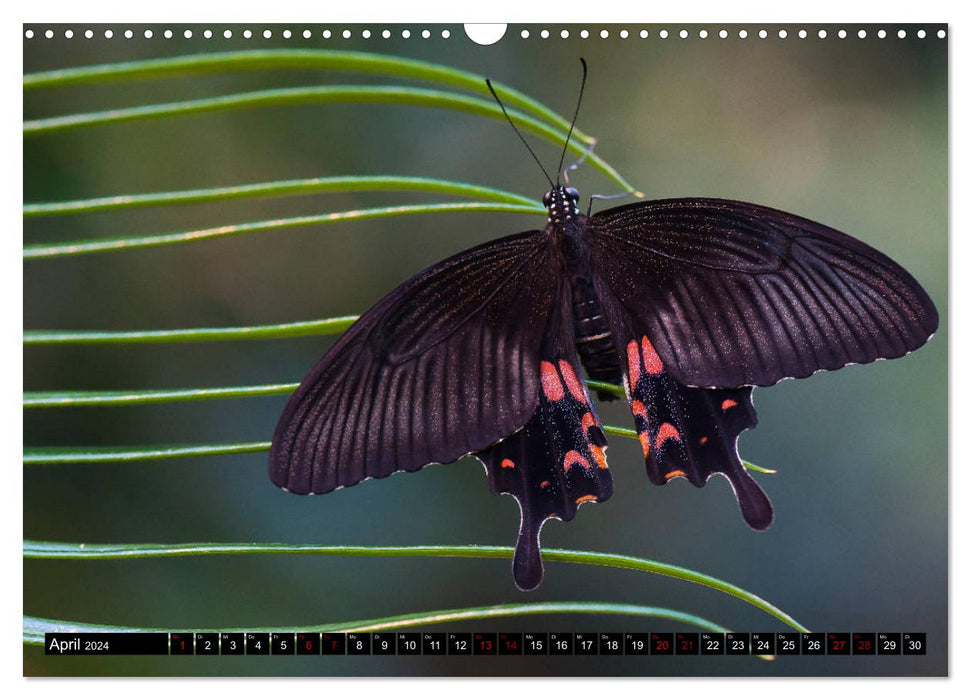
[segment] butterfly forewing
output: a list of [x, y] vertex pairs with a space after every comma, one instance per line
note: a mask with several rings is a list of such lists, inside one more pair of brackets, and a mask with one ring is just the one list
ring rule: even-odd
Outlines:
[[270, 478], [275, 484], [296, 493], [321, 493], [400, 470], [415, 470], [430, 463], [447, 463], [484, 448], [524, 427], [539, 403], [541, 350], [560, 275], [543, 232], [529, 232], [501, 239], [464, 252], [431, 267], [397, 288], [358, 320], [308, 374], [290, 400], [276, 428], [270, 456]]
[[638, 203], [601, 212], [591, 217], [589, 232], [595, 269], [631, 326], [649, 337], [673, 378], [688, 386], [735, 388], [754, 385], [766, 386], [788, 377], [805, 377], [821, 369], [832, 370], [848, 364], [898, 357], [922, 345], [937, 328], [938, 317], [932, 301], [912, 276], [882, 253], [838, 231], [800, 217], [757, 205], [718, 199], [677, 199]]

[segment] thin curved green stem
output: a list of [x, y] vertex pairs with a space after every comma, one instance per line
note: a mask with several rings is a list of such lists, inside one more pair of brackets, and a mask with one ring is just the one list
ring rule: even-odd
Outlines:
[[[152, 79], [189, 76], [244, 70], [301, 70], [314, 69], [388, 75], [449, 85], [482, 94], [486, 93], [485, 76], [446, 66], [408, 58], [365, 52], [289, 49], [274, 49], [202, 54], [69, 68], [26, 74], [23, 79], [24, 90], [30, 90], [123, 80]], [[536, 100], [506, 85], [493, 81], [493, 87], [507, 106], [521, 108], [565, 131], [571, 127], [569, 121]], [[574, 136], [585, 144], [596, 143], [592, 137], [574, 127]]]
[[134, 405], [215, 399], [242, 398], [287, 394], [299, 387], [297, 383], [274, 384], [243, 386], [121, 391], [77, 391], [55, 392], [24, 392], [23, 405], [24, 409], [35, 408], [95, 406]]
[[23, 246], [24, 259], [37, 259], [93, 253], [162, 246], [240, 234], [276, 230], [298, 226], [317, 225], [346, 221], [382, 218], [407, 215], [470, 212], [508, 212], [537, 214], [546, 212], [538, 204], [529, 206], [492, 202], [458, 202], [384, 207], [251, 222], [175, 233], [113, 238], [50, 244], [38, 244]]
[[[502, 110], [493, 101], [452, 92], [396, 86], [375, 86], [341, 85], [273, 89], [86, 113], [59, 116], [24, 121], [23, 136], [33, 136], [61, 131], [73, 128], [112, 124], [142, 119], [213, 112], [218, 110], [308, 104], [351, 103], [388, 103], [455, 110], [505, 121]], [[547, 123], [512, 109], [508, 115], [518, 126], [560, 146], [566, 141], [566, 130], [550, 127]], [[625, 190], [642, 197], [616, 170], [594, 153], [587, 153], [587, 147], [582, 141], [571, 139], [567, 149], [578, 155], [585, 155], [589, 163]]]
[[[309, 632], [359, 632], [388, 630], [472, 620], [552, 614], [603, 614], [660, 618], [718, 633], [729, 632], [729, 629], [701, 617], [668, 608], [589, 601], [551, 601], [537, 603], [509, 604], [440, 610], [345, 622], [291, 626], [228, 628], [179, 628], [180, 631], [192, 633], [199, 632], [279, 632], [286, 633]], [[29, 644], [44, 644], [44, 633], [167, 632], [171, 629], [107, 625], [47, 619], [23, 616], [23, 642]]]
[[341, 333], [346, 330], [357, 320], [359, 316], [344, 316], [318, 320], [253, 326], [192, 328], [153, 330], [107, 331], [46, 330], [24, 331], [23, 345], [78, 344], [125, 344], [203, 342], [258, 339], [274, 339], [331, 335]]
[[[275, 384], [241, 386], [115, 391], [69, 391], [47, 392], [23, 392], [23, 408], [95, 406], [152, 404], [169, 402], [252, 397], [290, 393], [298, 387], [298, 383], [279, 383]], [[612, 394], [623, 396], [623, 388], [617, 385], [587, 380], [588, 385], [600, 391], [608, 391]]]
[[[510, 559], [515, 551], [510, 547], [466, 545], [369, 547], [353, 546], [300, 545], [271, 543], [238, 543], [216, 544], [197, 543], [175, 544], [111, 544], [99, 545], [30, 541], [25, 541], [23, 554], [25, 558], [48, 559], [107, 559], [153, 557], [200, 556], [235, 554], [295, 554], [329, 556], [372, 557], [408, 557]], [[637, 571], [678, 579], [717, 590], [740, 599], [775, 617], [791, 627], [802, 632], [810, 631], [791, 616], [762, 598], [733, 584], [697, 571], [661, 562], [624, 555], [579, 550], [543, 549], [544, 560], [612, 567]]]
[[[25, 447], [23, 451], [23, 463], [28, 464], [44, 464], [130, 462], [151, 461], [170, 458], [210, 456], [268, 451], [271, 444], [268, 440], [255, 442], [206, 444], [198, 445], [178, 445], [143, 447]], [[612, 425], [603, 425], [603, 429], [606, 434], [619, 436], [637, 440], [638, 436], [635, 430]], [[775, 474], [776, 470], [763, 468], [741, 459], [742, 465], [749, 469], [768, 474]], [[267, 390], [266, 394], [277, 392]]]
[[333, 192], [382, 191], [405, 191], [442, 193], [475, 198], [485, 201], [492, 201], [536, 207], [537, 201], [515, 193], [498, 189], [461, 182], [429, 178], [401, 176], [343, 176], [298, 179], [213, 188], [114, 196], [80, 200], [27, 204], [23, 206], [24, 218], [115, 210], [137, 207], [176, 205], [242, 199], [246, 198]]
[[47, 448], [25, 447], [23, 451], [23, 460], [25, 464], [90, 463], [147, 461], [172, 458], [221, 455], [260, 452], [269, 450], [271, 442], [267, 441], [254, 442], [230, 443], [219, 444], [143, 447], [103, 447], [67, 448], [51, 447]]

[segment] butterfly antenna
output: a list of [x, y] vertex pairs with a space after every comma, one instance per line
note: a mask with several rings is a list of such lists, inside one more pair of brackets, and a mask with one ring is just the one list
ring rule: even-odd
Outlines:
[[542, 163], [531, 148], [526, 140], [517, 128], [513, 121], [509, 116], [504, 106], [493, 87], [490, 80], [486, 78], [486, 84], [505, 117], [530, 154], [539, 166], [552, 188], [554, 185], [553, 181], [543, 166]]
[[[559, 174], [562, 170], [565, 157], [578, 115], [582, 100], [587, 74], [587, 64], [584, 58], [580, 58], [582, 66], [582, 76], [580, 89], [577, 104], [563, 149], [557, 170], [559, 179]], [[557, 184], [560, 182], [558, 178]]]

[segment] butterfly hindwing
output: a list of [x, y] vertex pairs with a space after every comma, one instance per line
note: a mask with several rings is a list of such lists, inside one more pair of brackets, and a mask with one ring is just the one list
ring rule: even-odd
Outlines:
[[513, 564], [514, 579], [522, 590], [532, 590], [540, 584], [543, 574], [539, 540], [541, 528], [548, 518], [571, 521], [581, 503], [606, 501], [612, 493], [612, 483], [605, 456], [606, 438], [585, 385], [580, 378], [570, 319], [564, 316], [555, 320], [544, 343], [542, 358], [533, 369], [539, 380], [538, 405], [533, 415], [523, 429], [476, 455], [485, 465], [493, 493], [513, 495], [521, 506], [521, 523]]
[[590, 218], [589, 229], [594, 264], [604, 284], [634, 328], [647, 335], [677, 381], [690, 386], [731, 388], [754, 385], [767, 386], [785, 378], [808, 376], [816, 371], [904, 355], [925, 343], [938, 326], [938, 314], [926, 292], [908, 272], [880, 252], [843, 233], [800, 217], [757, 205], [719, 199], [676, 199], [643, 202], [604, 211]]
[[772, 507], [767, 497], [742, 464], [737, 451], [737, 439], [742, 431], [756, 426], [757, 419], [752, 400], [752, 388], [728, 389], [704, 389], [685, 386], [670, 376], [648, 337], [630, 339], [626, 346], [624, 368], [626, 388], [647, 468], [648, 477], [653, 484], [662, 485], [675, 478], [684, 478], [697, 487], [702, 487], [713, 474], [722, 473], [731, 483], [746, 523], [754, 529], [763, 530], [772, 523]]
[[271, 481], [294, 493], [322, 493], [401, 470], [414, 471], [430, 463], [446, 463], [486, 447], [524, 427], [539, 402], [540, 378], [536, 373], [559, 274], [543, 232], [528, 232], [493, 241], [440, 262], [401, 285], [362, 316], [314, 367], [290, 399], [274, 434], [269, 463]]

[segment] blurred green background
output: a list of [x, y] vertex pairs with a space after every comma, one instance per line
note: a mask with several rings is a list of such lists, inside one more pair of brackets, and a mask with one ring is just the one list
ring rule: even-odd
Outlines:
[[[601, 27], [549, 26], [552, 37], [522, 39], [517, 25], [496, 46], [475, 46], [459, 27], [430, 26], [433, 36], [378, 37], [383, 26], [369, 26], [373, 35], [321, 39], [322, 26], [290, 25], [295, 38], [244, 39], [235, 25], [233, 39], [181, 35], [186, 26], [153, 26], [155, 38], [124, 39], [118, 26], [113, 39], [80, 37], [87, 25], [24, 41], [25, 71], [203, 52], [275, 47], [367, 50], [433, 61], [491, 76], [568, 115], [574, 106], [583, 55], [591, 67], [579, 127], [600, 139], [597, 152], [652, 198], [704, 195], [757, 202], [818, 220], [862, 239], [899, 261], [925, 286], [941, 312], [941, 330], [926, 347], [900, 360], [857, 366], [754, 392], [761, 424], [740, 439], [742, 457], [780, 472], [756, 476], [777, 509], [774, 526], [762, 534], [745, 527], [727, 481], [717, 478], [701, 491], [680, 480], [662, 489], [649, 485], [637, 442], [613, 437], [608, 455], [617, 491], [610, 501], [543, 529], [544, 546], [619, 552], [695, 568], [758, 593], [815, 631], [925, 631], [927, 657], [648, 658], [594, 657], [48, 658], [39, 647], [24, 647], [25, 674], [119, 674], [912, 675], [947, 673], [947, 40], [930, 35], [876, 38], [876, 27], [845, 26], [849, 37], [795, 36], [800, 27], [748, 25], [749, 38], [718, 39], [719, 25], [706, 25], [709, 35], [658, 38], [659, 26], [630, 26], [631, 38], [599, 39]], [[785, 631], [783, 624], [739, 600], [685, 583], [626, 571], [550, 563], [539, 591], [525, 595], [514, 588], [508, 563], [497, 561], [241, 556], [104, 562], [24, 562], [24, 614], [95, 623], [182, 628], [306, 625], [455, 607], [539, 600], [603, 600], [678, 608], [741, 631]], [[473, 212], [299, 228], [161, 248], [24, 262], [24, 329], [129, 329], [264, 324], [360, 313], [415, 272], [457, 251], [499, 236], [544, 225], [541, 217]], [[81, 129], [24, 139], [24, 199], [35, 202], [350, 174], [399, 174], [465, 180], [541, 197], [547, 183], [506, 123], [455, 112], [389, 105], [332, 104], [228, 111]], [[286, 494], [268, 482], [264, 453], [131, 464], [25, 466], [24, 533], [30, 539], [76, 542], [280, 542], [334, 544], [513, 544], [520, 517], [514, 500], [491, 496], [482, 468], [473, 458], [312, 498]], [[167, 388], [292, 382], [301, 378], [333, 338], [176, 345], [31, 347], [24, 352], [24, 390]], [[38, 409], [25, 411], [24, 446], [112, 446], [269, 440], [286, 398], [273, 397], [119, 408]], [[440, 200], [434, 195], [360, 193], [265, 199], [26, 220], [24, 243], [156, 233], [386, 204]], [[24, 119], [286, 86], [399, 82], [360, 74], [278, 71], [111, 83], [25, 92]], [[440, 631], [671, 631], [680, 626], [644, 619], [557, 616], [449, 625]], [[617, 187], [588, 167], [573, 176], [583, 195], [615, 192]], [[620, 403], [599, 408], [605, 423], [632, 424]], [[550, 170], [560, 155], [556, 145], [530, 140]]]

